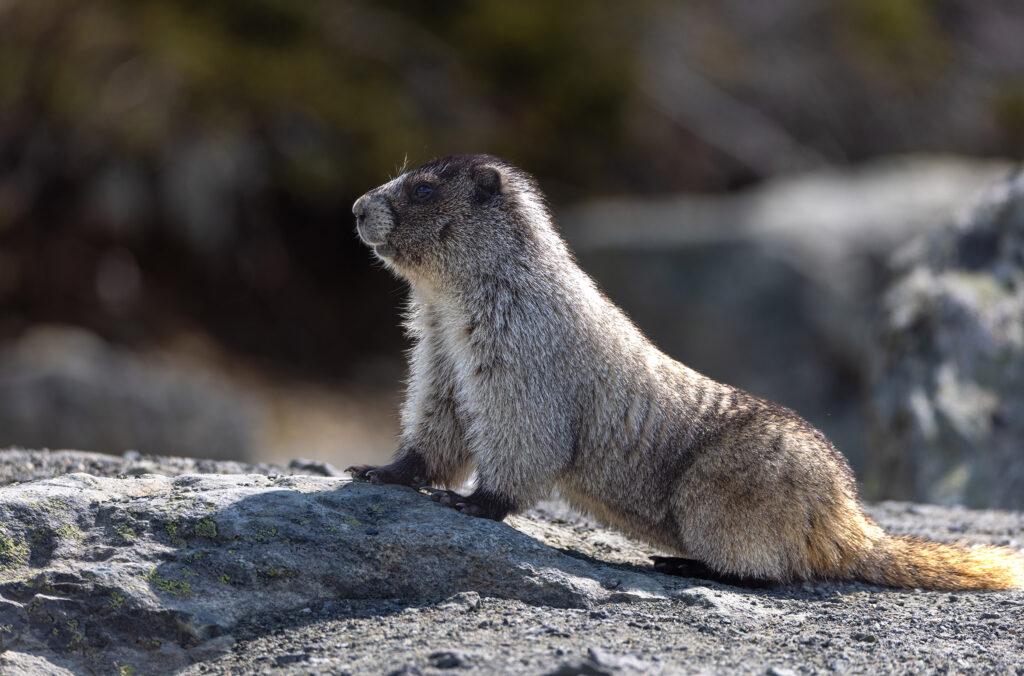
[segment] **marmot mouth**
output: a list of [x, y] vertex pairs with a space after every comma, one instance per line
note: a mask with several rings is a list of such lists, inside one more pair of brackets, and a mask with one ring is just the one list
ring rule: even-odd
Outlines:
[[375, 254], [382, 258], [391, 259], [394, 257], [396, 251], [394, 247], [385, 242], [381, 242], [383, 243], [371, 244], [370, 245]]
[[361, 220], [357, 222], [356, 231], [358, 236], [363, 242], [369, 246], [372, 246], [376, 243], [369, 237], [368, 229], [365, 223]]

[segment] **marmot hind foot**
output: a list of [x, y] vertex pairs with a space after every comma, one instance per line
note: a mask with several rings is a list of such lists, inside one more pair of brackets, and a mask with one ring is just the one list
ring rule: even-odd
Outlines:
[[682, 577], [704, 579], [732, 586], [754, 589], [760, 589], [774, 587], [777, 583], [764, 579], [741, 576], [718, 572], [698, 560], [675, 557], [651, 556], [655, 571], [670, 575]]

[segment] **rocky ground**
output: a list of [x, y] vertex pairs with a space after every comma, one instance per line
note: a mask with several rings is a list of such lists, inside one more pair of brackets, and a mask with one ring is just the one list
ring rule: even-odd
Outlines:
[[[234, 673], [359, 674], [520, 673], [529, 674], [935, 672], [1024, 674], [1024, 593], [948, 593], [892, 590], [851, 583], [801, 585], [752, 590], [652, 573], [645, 557], [654, 552], [572, 514], [555, 501], [501, 524], [458, 515], [410, 489], [355, 484], [330, 475], [332, 468], [301, 463], [290, 469], [135, 456], [124, 458], [71, 452], [0, 451], [0, 539], [0, 670], [4, 673]], [[962, 510], [901, 503], [882, 503], [869, 510], [887, 529], [948, 541], [962, 539], [1024, 547], [1024, 515], [1012, 512]]]

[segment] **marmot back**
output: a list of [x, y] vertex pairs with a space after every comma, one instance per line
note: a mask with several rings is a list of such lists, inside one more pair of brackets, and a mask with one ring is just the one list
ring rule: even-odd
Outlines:
[[535, 180], [497, 157], [463, 154], [431, 161], [367, 193], [354, 204], [358, 234], [397, 275], [411, 283], [407, 328], [413, 340], [408, 391], [402, 410], [402, 441], [391, 466], [349, 468], [356, 478], [375, 482], [456, 487], [476, 468], [478, 488], [469, 496], [441, 493], [441, 502], [473, 515], [497, 519], [526, 508], [556, 485], [575, 506], [637, 538], [653, 543], [680, 557], [659, 560], [661, 570], [753, 582], [785, 582], [800, 579], [857, 579], [894, 586], [945, 589], [998, 589], [1024, 586], [1024, 558], [1005, 548], [944, 545], [888, 535], [862, 511], [849, 465], [822, 433], [788, 409], [703, 376], [658, 351], [577, 265], [556, 228]]

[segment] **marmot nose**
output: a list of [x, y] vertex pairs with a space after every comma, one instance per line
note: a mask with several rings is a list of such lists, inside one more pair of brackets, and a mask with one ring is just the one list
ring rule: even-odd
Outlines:
[[357, 224], [363, 221], [367, 216], [367, 196], [363, 195], [354, 203], [352, 211], [356, 218]]

